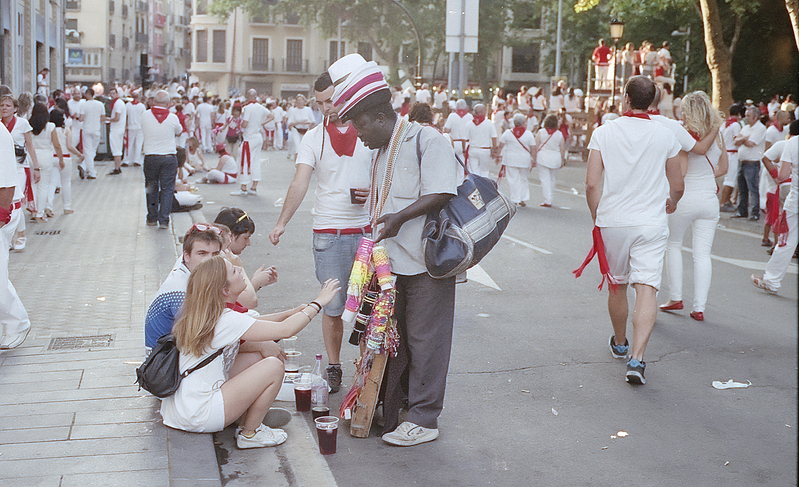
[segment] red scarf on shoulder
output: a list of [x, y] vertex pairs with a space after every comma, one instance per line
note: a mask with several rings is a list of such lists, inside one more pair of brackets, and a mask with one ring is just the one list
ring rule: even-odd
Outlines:
[[524, 134], [526, 130], [526, 126], [518, 126], [511, 129], [511, 130], [514, 136], [518, 139]]
[[[159, 123], [163, 123], [163, 121], [167, 118], [170, 113], [169, 109], [163, 107], [153, 106], [150, 110], [153, 115]], [[183, 124], [182, 120], [180, 124]], [[185, 120], [185, 114], [184, 117]]]
[[635, 113], [629, 110], [623, 113], [623, 116], [651, 120], [650, 116], [648, 115], [653, 114], [660, 114], [658, 113], [651, 113], [648, 109], [647, 113]]
[[485, 116], [483, 115], [479, 115], [481, 116], [474, 116], [472, 122], [477, 126], [478, 126], [485, 120]]
[[352, 157], [357, 143], [357, 131], [353, 124], [349, 123], [346, 132], [342, 133], [334, 123], [326, 123], [325, 128], [330, 138], [330, 143], [336, 154], [340, 157], [345, 156]]

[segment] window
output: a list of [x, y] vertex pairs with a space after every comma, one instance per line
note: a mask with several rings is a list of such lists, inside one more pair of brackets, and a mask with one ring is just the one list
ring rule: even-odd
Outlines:
[[75, 44], [80, 43], [80, 35], [78, 31], [78, 23], [77, 19], [65, 19], [65, 40], [67, 43], [71, 43]]
[[113, 48], [117, 47], [115, 45], [115, 41], [116, 37], [114, 34], [110, 34], [108, 44], [109, 42], [109, 47]]
[[286, 51], [286, 61], [285, 70], [291, 72], [301, 72], [303, 61], [302, 54], [303, 40], [287, 40]]
[[194, 12], [198, 15], [203, 15], [207, 14], [208, 0], [197, 0], [196, 7], [196, 12]]
[[511, 26], [512, 28], [521, 29], [541, 29], [541, 10], [533, 5], [528, 3], [518, 3], [515, 7], [513, 13], [513, 20]]
[[517, 73], [539, 73], [540, 45], [536, 44], [531, 45], [516, 47], [512, 47], [512, 72]]
[[358, 53], [367, 61], [372, 61], [372, 47], [370, 43], [362, 42], [358, 42]]
[[110, 0], [109, 3], [109, 14], [112, 15], [114, 14], [115, 8], [115, 2], [112, 0]]
[[114, 68], [110, 68], [109, 71], [109, 76], [111, 80], [116, 81], [116, 69]]
[[297, 25], [299, 22], [300, 17], [299, 14], [291, 13], [287, 14], [285, 14], [284, 19], [285, 19], [285, 23], [291, 25]]
[[252, 55], [252, 70], [269, 70], [269, 40], [264, 38], [253, 38]]
[[212, 42], [213, 42], [213, 51], [212, 55], [213, 57], [212, 62], [217, 63], [225, 63], [226, 46], [225, 48], [226, 35], [226, 31], [222, 30], [214, 30]]
[[208, 58], [207, 47], [207, 30], [197, 30], [196, 33], [197, 45], [195, 61], [198, 62], [207, 62]]
[[77, 0], [68, 0], [65, 2], [65, 6], [66, 10], [80, 10], [80, 2]]
[[344, 40], [341, 44], [341, 49], [338, 49], [338, 41], [330, 41], [329, 48], [329, 64], [331, 64], [337, 60], [345, 55], [346, 43]]

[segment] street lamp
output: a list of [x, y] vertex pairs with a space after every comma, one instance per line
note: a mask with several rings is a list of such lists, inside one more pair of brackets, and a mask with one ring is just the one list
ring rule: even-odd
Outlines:
[[620, 39], [622, 38], [624, 30], [624, 22], [614, 18], [610, 22], [609, 26], [610, 30], [610, 35], [614, 43], [613, 52], [613, 72], [611, 99], [611, 105], [615, 105], [616, 83], [616, 66], [618, 61], [617, 56], [617, 45]]
[[688, 85], [688, 64], [689, 60], [690, 40], [691, 29], [689, 25], [684, 32], [677, 30], [675, 30], [670, 34], [675, 37], [682, 36], [686, 36], [685, 53], [685, 65], [684, 69], [683, 92], [684, 94], [687, 93]]

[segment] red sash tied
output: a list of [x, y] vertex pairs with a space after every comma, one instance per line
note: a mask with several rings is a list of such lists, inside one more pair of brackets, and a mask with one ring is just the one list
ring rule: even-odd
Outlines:
[[592, 233], [593, 245], [584, 261], [579, 268], [573, 271], [576, 278], [579, 278], [586, 266], [590, 263], [594, 256], [597, 257], [600, 271], [603, 277], [598, 287], [601, 290], [606, 280], [608, 281], [609, 287], [612, 291], [616, 290], [618, 285], [615, 279], [610, 272], [609, 266], [602, 237], [600, 227], [594, 226]]

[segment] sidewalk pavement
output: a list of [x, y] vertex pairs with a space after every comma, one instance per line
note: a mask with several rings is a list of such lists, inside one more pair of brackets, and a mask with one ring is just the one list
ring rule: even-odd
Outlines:
[[[134, 386], [135, 369], [143, 359], [143, 318], [149, 303], [179, 254], [177, 235], [183, 235], [192, 221], [188, 214], [175, 215], [170, 231], [145, 226], [145, 200], [141, 168], [124, 168], [122, 176], [101, 176], [96, 180], [72, 180], [74, 215], [62, 215], [60, 199], [56, 201], [57, 216], [46, 223], [27, 225], [27, 249], [10, 254], [9, 275], [29, 313], [33, 328], [23, 346], [0, 354], [0, 484], [32, 486], [184, 486], [221, 486], [212, 435], [191, 434], [164, 428], [158, 413], [159, 400]], [[100, 173], [104, 175], [109, 166], [100, 164]]]

